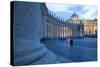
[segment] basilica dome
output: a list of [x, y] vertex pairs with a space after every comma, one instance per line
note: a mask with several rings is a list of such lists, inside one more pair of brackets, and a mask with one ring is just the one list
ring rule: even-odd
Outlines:
[[73, 15], [69, 18], [72, 20], [80, 20], [79, 16], [78, 15], [74, 13], [75, 14], [71, 14]]
[[68, 18], [67, 22], [72, 23], [77, 23], [75, 24], [81, 23], [81, 19], [79, 17], [76, 13], [73, 13], [69, 19]]

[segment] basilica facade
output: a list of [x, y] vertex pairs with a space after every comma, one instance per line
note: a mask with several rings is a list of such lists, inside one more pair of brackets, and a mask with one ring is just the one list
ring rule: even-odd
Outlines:
[[83, 30], [82, 34], [84, 35], [82, 36], [96, 36], [97, 34], [97, 19], [96, 18], [91, 20], [89, 19], [80, 19], [78, 15], [76, 14], [71, 14], [73, 15], [69, 18], [71, 19], [68, 19], [68, 22], [73, 23], [79, 24], [82, 23], [83, 29], [81, 30]]

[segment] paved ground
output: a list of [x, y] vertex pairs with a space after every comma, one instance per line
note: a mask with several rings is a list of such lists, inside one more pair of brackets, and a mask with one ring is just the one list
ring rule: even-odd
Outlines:
[[97, 60], [97, 39], [95, 38], [83, 38], [79, 39], [74, 39], [73, 41], [73, 45], [71, 48], [68, 44], [68, 40], [47, 40], [42, 43], [45, 43], [46, 47], [56, 54], [62, 56], [67, 59], [71, 60], [73, 62], [88, 61], [93, 61]]

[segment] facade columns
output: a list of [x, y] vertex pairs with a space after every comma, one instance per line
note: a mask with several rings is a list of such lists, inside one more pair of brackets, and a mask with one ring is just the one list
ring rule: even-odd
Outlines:
[[63, 27], [63, 39], [64, 37], [64, 25]]
[[50, 38], [52, 38], [52, 23], [50, 23]]
[[47, 36], [46, 37], [47, 33], [47, 27], [46, 16], [44, 14], [43, 19], [43, 23], [42, 21], [43, 28], [42, 26], [43, 30], [43, 37], [46, 38]]
[[57, 38], [59, 38], [59, 34], [58, 36], [59, 31], [58, 24], [57, 25]]
[[55, 34], [56, 32], [55, 38], [57, 38], [57, 24], [55, 24]]

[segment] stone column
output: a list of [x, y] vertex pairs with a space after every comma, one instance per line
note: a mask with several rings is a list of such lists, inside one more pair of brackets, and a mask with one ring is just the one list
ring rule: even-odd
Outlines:
[[63, 39], [64, 37], [64, 25], [63, 27]]
[[55, 39], [55, 22], [53, 25], [53, 36]]
[[43, 37], [46, 38], [46, 31], [47, 33], [46, 28], [47, 30], [46, 25], [46, 16], [44, 14], [43, 19], [43, 23], [42, 21], [43, 25]]
[[57, 28], [58, 29], [57, 33], [58, 39], [59, 37], [59, 25], [58, 23]]
[[49, 31], [50, 35], [49, 38], [51, 38], [51, 23], [48, 24], [50, 24]]
[[39, 3], [26, 2], [14, 1], [15, 2], [11, 2], [13, 9], [12, 8], [13, 12], [12, 11], [13, 15], [13, 40], [12, 49], [13, 53], [12, 58], [13, 56], [12, 60], [13, 60], [11, 64], [14, 65], [21, 65], [36, 64], [41, 64], [52, 63], [56, 63], [56, 58], [55, 54], [54, 54], [45, 47], [44, 44], [40, 43], [41, 36], [42, 16], [42, 12], [40, 6], [41, 8], [41, 4]]
[[46, 36], [48, 39], [48, 22], [46, 22]]
[[57, 23], [55, 26], [56, 31], [55, 29], [56, 33], [56, 36], [55, 36], [57, 39]]
[[52, 38], [54, 38], [54, 24], [52, 24]]
[[57, 25], [57, 39], [58, 37], [58, 23]]
[[51, 25], [51, 39], [52, 37], [52, 28], [53, 30], [52, 26], [52, 22]]
[[59, 30], [59, 39], [60, 37], [60, 25], [58, 26]]
[[68, 35], [68, 30], [66, 30], [66, 25], [65, 28], [65, 37], [69, 36]]
[[64, 39], [65, 37], [65, 25], [64, 27]]

